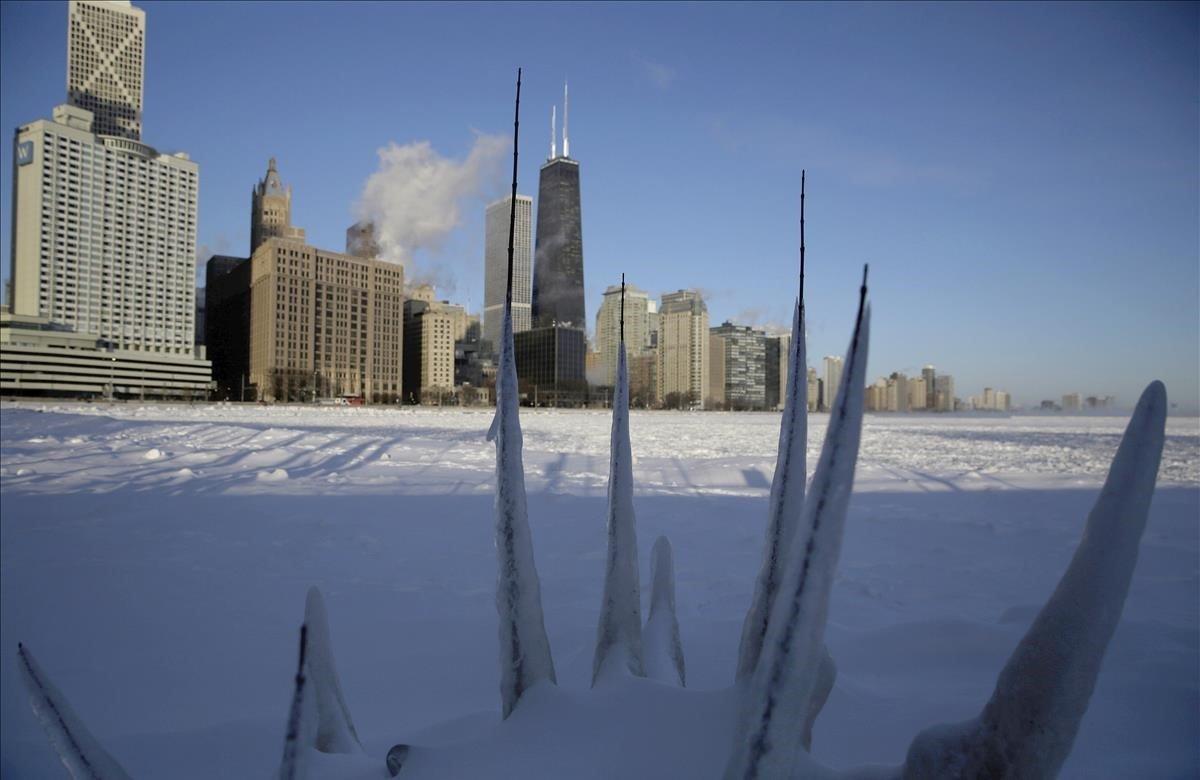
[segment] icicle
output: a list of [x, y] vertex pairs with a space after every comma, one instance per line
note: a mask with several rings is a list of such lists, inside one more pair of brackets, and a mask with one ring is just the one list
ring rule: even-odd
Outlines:
[[314, 747], [323, 753], [352, 753], [361, 752], [362, 748], [342, 692], [332, 652], [327, 613], [322, 595], [315, 586], [308, 590], [304, 622], [308, 628], [308, 641], [307, 668], [317, 712], [317, 729]]
[[799, 528], [790, 548], [778, 596], [769, 619], [760, 660], [749, 682], [740, 715], [734, 744], [725, 778], [787, 777], [802, 746], [804, 728], [819, 681], [822, 643], [834, 573], [839, 553], [861, 435], [865, 371], [868, 355], [870, 310], [866, 303], [866, 273], [865, 268], [857, 321], [845, 362], [845, 378], [832, 411], [829, 427]]
[[764, 556], [752, 601], [744, 622], [736, 675], [737, 681], [744, 681], [751, 676], [758, 662], [769, 618], [784, 571], [786, 557], [803, 509], [806, 474], [807, 421], [806, 330], [804, 306], [804, 176], [802, 171], [801, 208], [801, 257], [800, 290], [794, 310], [784, 410], [782, 414], [776, 464], [770, 495]]
[[675, 585], [671, 544], [666, 536], [660, 536], [653, 546], [651, 560], [651, 572], [652, 588], [648, 618], [643, 631], [646, 676], [652, 679], [684, 687], [686, 683], [685, 663], [676, 612], [675, 597]]
[[628, 380], [625, 345], [621, 342], [618, 346], [617, 380], [613, 395], [607, 522], [608, 539], [606, 575], [595, 649], [592, 682], [594, 686], [606, 666], [623, 669], [634, 676], [644, 676], [642, 650], [639, 571], [633, 498], [632, 455], [629, 435]]
[[29, 694], [32, 710], [45, 731], [52, 746], [70, 775], [78, 780], [129, 780], [129, 775], [110, 754], [106, 752], [74, 711], [68, 701], [46, 676], [27, 648], [18, 643], [18, 653], [20, 670]]
[[499, 636], [502, 714], [507, 719], [525, 690], [541, 680], [556, 681], [555, 672], [544, 622], [539, 583], [528, 522], [522, 456], [522, 435], [519, 418], [517, 375], [515, 365], [511, 307], [513, 240], [515, 216], [519, 126], [520, 73], [519, 69], [514, 127], [514, 158], [508, 253], [508, 288], [502, 329], [497, 384], [497, 410], [487, 438], [496, 442], [497, 489], [495, 505], [498, 570], [496, 603], [499, 616]]
[[295, 677], [293, 698], [289, 711], [283, 756], [278, 774], [279, 780], [303, 780], [307, 775], [307, 751], [314, 741], [315, 731], [311, 714], [312, 707], [305, 672], [308, 643], [307, 625], [302, 625], [300, 633], [299, 660]]
[[1125, 432], [1097, 502], [1091, 512], [1078, 547], [1062, 579], [999, 675], [995, 691], [979, 717], [962, 724], [937, 726], [920, 733], [910, 747], [904, 770], [905, 778], [983, 777], [1054, 778], [1070, 751], [1099, 673], [1104, 653], [1120, 619], [1137, 558], [1139, 543], [1145, 527], [1163, 449], [1167, 402], [1164, 384], [1154, 381], [1144, 391]]

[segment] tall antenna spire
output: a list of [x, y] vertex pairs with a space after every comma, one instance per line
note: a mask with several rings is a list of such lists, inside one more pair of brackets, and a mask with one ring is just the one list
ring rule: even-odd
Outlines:
[[564, 110], [563, 133], [563, 157], [569, 157], [568, 119], [569, 101], [567, 82], [564, 79]]
[[550, 160], [556, 159], [557, 153], [557, 149], [556, 144], [557, 140], [556, 121], [556, 106], [552, 106], [551, 133]]
[[[511, 316], [515, 222], [517, 187], [519, 128], [519, 109], [522, 69], [518, 68], [514, 117], [514, 146], [512, 184], [510, 202], [510, 220], [507, 253], [507, 278], [505, 302], [505, 317], [507, 321]], [[511, 344], [506, 342], [504, 349], [511, 349]]]
[[799, 305], [802, 312], [804, 308], [804, 288], [805, 266], [805, 234], [804, 230], [805, 226], [804, 215], [805, 189], [805, 170], [802, 169], [802, 174], [800, 206], [800, 286]]
[[624, 313], [625, 291], [625, 276], [622, 272], [621, 283], [620, 319], [620, 342], [624, 344]]

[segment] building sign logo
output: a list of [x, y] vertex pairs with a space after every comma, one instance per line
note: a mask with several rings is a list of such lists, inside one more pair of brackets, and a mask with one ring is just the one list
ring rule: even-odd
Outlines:
[[32, 141], [25, 141], [19, 143], [17, 147], [17, 162], [18, 166], [23, 166], [32, 163], [33, 159], [34, 150]]

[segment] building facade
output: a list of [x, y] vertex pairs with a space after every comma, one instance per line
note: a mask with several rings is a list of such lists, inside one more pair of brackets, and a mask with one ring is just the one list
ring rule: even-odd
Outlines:
[[[622, 286], [614, 285], [605, 290], [603, 300], [597, 312], [595, 336], [599, 362], [599, 374], [596, 384], [611, 387], [616, 383], [618, 348], [621, 341], [622, 305]], [[650, 313], [650, 299], [645, 292], [631, 285], [626, 285], [624, 289], [623, 313], [624, 331], [627, 359], [643, 354], [651, 347]]]
[[520, 390], [527, 403], [543, 406], [579, 406], [588, 402], [588, 389], [584, 371], [587, 346], [583, 329], [557, 326], [533, 329], [514, 335], [515, 359]]
[[180, 355], [194, 354], [196, 220], [199, 179], [198, 166], [184, 154], [164, 155], [139, 142], [94, 134], [92, 113], [66, 105], [55, 108], [52, 120], [39, 120], [17, 128], [12, 241], [12, 313], [46, 318], [113, 343], [117, 348]]
[[791, 333], [768, 335], [765, 342], [766, 358], [766, 368], [765, 404], [767, 409], [776, 410], [783, 408], [787, 397], [787, 385], [790, 363]]
[[[724, 407], [733, 410], [760, 410], [766, 408], [766, 334], [747, 326], [736, 325], [727, 321], [710, 331], [710, 339], [720, 338], [724, 343]], [[716, 365], [711, 365], [710, 376], [716, 373]], [[778, 386], [778, 376], [774, 380]]]
[[217, 398], [221, 400], [255, 400], [249, 374], [251, 262], [249, 258], [214, 255], [207, 261], [205, 279], [206, 300], [205, 333], [206, 355], [212, 363], [213, 378]]
[[421, 285], [412, 289], [404, 304], [405, 348], [404, 373], [404, 398], [406, 403], [441, 404], [453, 396], [455, 387], [456, 343], [465, 338], [467, 317], [463, 307], [434, 299], [433, 288], [429, 285]]
[[843, 369], [843, 358], [835, 356], [825, 356], [824, 361], [824, 382], [822, 394], [821, 407], [827, 411], [832, 409], [837, 397], [840, 386]]
[[67, 104], [90, 111], [94, 117], [94, 132], [99, 135], [114, 136], [137, 141], [141, 139], [143, 100], [145, 36], [146, 29], [145, 12], [125, 0], [109, 0], [102, 2], [87, 0], [72, 0], [68, 3]]
[[261, 400], [297, 402], [344, 396], [360, 396], [370, 402], [394, 403], [400, 401], [403, 348], [404, 288], [402, 266], [317, 249], [298, 240], [269, 237], [251, 257], [251, 288], [249, 374]]
[[[508, 196], [487, 206], [485, 213], [483, 339], [491, 344], [493, 349], [498, 351], [503, 321], [507, 284], [508, 242], [512, 203], [512, 197]], [[531, 328], [532, 272], [533, 253], [532, 230], [533, 198], [517, 194], [513, 239], [512, 317], [514, 334]]]
[[380, 257], [381, 251], [376, 234], [375, 224], [369, 220], [362, 220], [346, 229], [346, 245], [345, 250], [346, 254], [361, 258], [374, 259]]
[[657, 375], [659, 402], [671, 406], [686, 406], [702, 405], [707, 398], [709, 386], [709, 323], [707, 306], [699, 292], [691, 289], [662, 295], [659, 311], [658, 376]]
[[540, 168], [532, 294], [533, 327], [548, 327], [554, 325], [584, 329], [587, 325], [585, 311], [579, 162], [569, 157], [568, 108], [564, 89], [563, 136], [562, 154], [558, 155], [555, 147], [553, 123], [550, 159]]

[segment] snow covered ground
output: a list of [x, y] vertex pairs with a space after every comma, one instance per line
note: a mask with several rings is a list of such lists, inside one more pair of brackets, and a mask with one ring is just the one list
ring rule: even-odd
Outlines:
[[[444, 744], [477, 732], [499, 715], [492, 511], [495, 449], [483, 440], [492, 411], [21, 403], [0, 409], [0, 770], [4, 777], [55, 776], [60, 770], [26, 702], [16, 669], [16, 643], [23, 641], [117, 759], [136, 777], [262, 777], [278, 765], [306, 589], [316, 583], [325, 594], [343, 689], [368, 752], [380, 758], [393, 743]], [[868, 415], [827, 634], [840, 677], [814, 732], [814, 756], [832, 766], [901, 762], [911, 738], [925, 726], [978, 714], [1004, 661], [1065, 569], [1127, 420], [1123, 417], [951, 417]], [[631, 425], [642, 580], [649, 583], [649, 548], [660, 533], [672, 539], [689, 689], [717, 689], [732, 680], [741, 625], [758, 572], [779, 415], [633, 412]], [[1196, 777], [1200, 766], [1200, 420], [1171, 417], [1156, 496], [1128, 603], [1064, 777]], [[522, 411], [530, 514], [549, 636], [562, 688], [587, 689], [606, 561], [604, 519], [610, 418], [606, 412]], [[815, 466], [827, 418], [810, 417], [809, 464]]]

